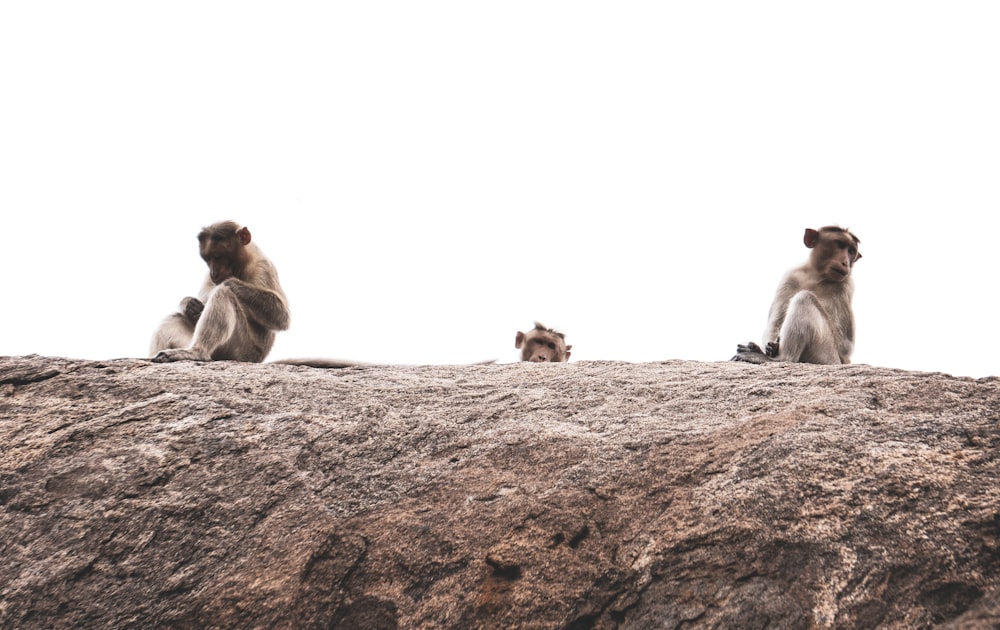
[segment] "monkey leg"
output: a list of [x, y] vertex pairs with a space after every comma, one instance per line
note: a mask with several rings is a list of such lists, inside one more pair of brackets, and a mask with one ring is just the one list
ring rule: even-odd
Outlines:
[[816, 295], [810, 291], [800, 291], [790, 300], [787, 312], [780, 331], [780, 342], [778, 360], [794, 362], [821, 364], [840, 364], [841, 360], [837, 347], [836, 338], [828, 317]]
[[251, 323], [239, 298], [231, 288], [224, 283], [212, 290], [206, 302], [193, 332], [193, 338], [188, 347], [162, 350], [153, 358], [154, 362], [229, 360], [251, 362], [262, 362], [273, 344], [275, 334]]
[[150, 345], [150, 356], [154, 356], [162, 350], [184, 348], [190, 345], [192, 341], [195, 327], [183, 313], [174, 313], [166, 318], [155, 332]]
[[274, 339], [273, 333], [251, 323], [245, 309], [236, 292], [228, 284], [224, 283], [215, 288], [209, 296], [194, 332], [194, 341], [188, 350], [192, 353], [191, 360], [230, 360], [252, 362], [262, 362], [269, 351]]

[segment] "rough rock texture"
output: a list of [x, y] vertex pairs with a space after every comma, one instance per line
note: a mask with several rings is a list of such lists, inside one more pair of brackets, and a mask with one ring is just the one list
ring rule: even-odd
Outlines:
[[1000, 379], [976, 380], [863, 366], [751, 365], [722, 362], [519, 364], [482, 366], [372, 367], [327, 371], [301, 367], [228, 363], [155, 365], [139, 359], [93, 362], [38, 357], [0, 358], [0, 628], [60, 627], [668, 628], [960, 627], [995, 627], [1000, 621]]

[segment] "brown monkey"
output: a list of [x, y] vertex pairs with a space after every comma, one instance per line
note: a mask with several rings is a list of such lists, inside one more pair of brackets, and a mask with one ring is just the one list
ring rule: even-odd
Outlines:
[[227, 360], [261, 362], [272, 348], [277, 330], [287, 330], [291, 321], [285, 295], [279, 283], [276, 269], [251, 239], [250, 230], [227, 220], [204, 228], [198, 236], [201, 256], [208, 266], [209, 274], [197, 298], [187, 297], [182, 300], [179, 311], [167, 317], [153, 335], [150, 350], [154, 362]]
[[565, 345], [565, 337], [563, 333], [545, 327], [541, 324], [535, 321], [535, 328], [526, 333], [518, 331], [516, 336], [515, 347], [522, 350], [521, 355], [521, 361], [540, 362], [564, 362], [570, 359], [572, 345]]
[[805, 229], [804, 244], [812, 250], [808, 262], [788, 272], [781, 282], [772, 304], [764, 337], [765, 350], [752, 342], [739, 346], [733, 360], [755, 363], [782, 361], [822, 364], [849, 364], [854, 344], [854, 318], [852, 309], [853, 283], [851, 272], [855, 263], [862, 257], [859, 251], [860, 240], [848, 230], [835, 226], [827, 226], [819, 230]]

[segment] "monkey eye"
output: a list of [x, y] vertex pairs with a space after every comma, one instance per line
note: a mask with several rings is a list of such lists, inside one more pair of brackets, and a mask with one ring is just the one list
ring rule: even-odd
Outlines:
[[553, 342], [547, 342], [546, 345], [549, 349], [554, 349], [555, 346]]

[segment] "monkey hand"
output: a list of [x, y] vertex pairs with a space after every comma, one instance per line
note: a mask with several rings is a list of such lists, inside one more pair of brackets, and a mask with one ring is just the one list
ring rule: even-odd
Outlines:
[[780, 339], [775, 341], [767, 343], [764, 353], [767, 357], [777, 358], [779, 351], [779, 345]]
[[185, 317], [192, 325], [196, 325], [204, 309], [204, 305], [198, 298], [190, 297], [186, 297], [181, 301], [180, 310]]
[[767, 355], [755, 342], [749, 342], [746, 345], [738, 344], [737, 353], [731, 360], [741, 362], [746, 362], [756, 364], [761, 364], [775, 360]]
[[158, 352], [151, 360], [153, 363], [166, 363], [180, 361], [211, 361], [211, 356], [194, 348], [188, 349], [180, 348], [182, 349], [171, 349]]

